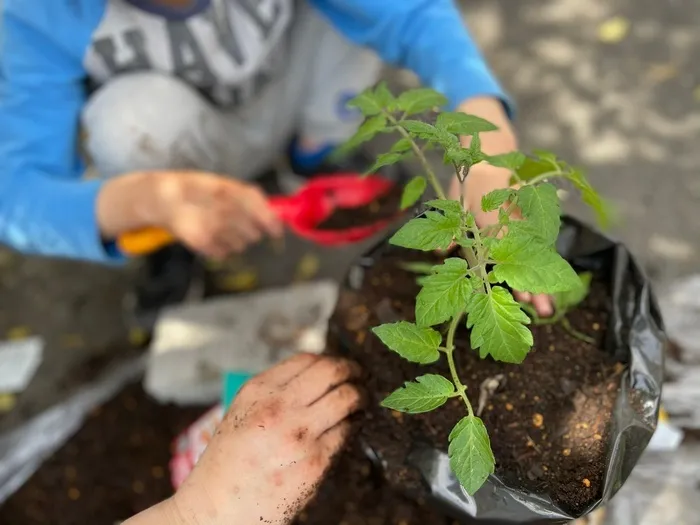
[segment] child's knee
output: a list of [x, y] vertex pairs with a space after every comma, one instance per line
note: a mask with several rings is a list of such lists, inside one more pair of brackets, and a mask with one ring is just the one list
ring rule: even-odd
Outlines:
[[144, 72], [120, 76], [110, 81], [95, 92], [83, 109], [82, 122], [85, 150], [101, 176], [108, 177], [135, 170], [146, 169], [169, 169], [177, 153], [177, 143], [186, 134], [192, 131], [212, 110], [202, 97], [192, 88], [175, 77], [151, 72]]

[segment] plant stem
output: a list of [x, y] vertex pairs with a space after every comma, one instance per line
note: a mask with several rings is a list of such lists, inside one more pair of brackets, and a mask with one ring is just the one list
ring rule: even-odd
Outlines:
[[569, 321], [566, 317], [562, 317], [561, 322], [562, 326], [569, 334], [578, 339], [586, 343], [593, 345], [597, 342], [592, 338], [573, 328]]
[[448, 364], [450, 371], [452, 380], [456, 388], [458, 393], [464, 402], [467, 408], [470, 417], [474, 415], [472, 406], [466, 394], [466, 386], [463, 385], [458, 375], [454, 359], [454, 352], [455, 348], [454, 343], [454, 339], [457, 327], [463, 315], [462, 311], [452, 319], [448, 332], [446, 342], [446, 352]]
[[442, 200], [447, 200], [445, 192], [436, 175], [432, 169], [425, 155], [408, 132], [402, 127], [399, 124], [395, 117], [388, 112], [384, 111], [387, 118], [397, 129], [402, 136], [410, 141], [411, 147], [426, 173], [428, 177], [429, 181], [435, 192], [437, 197]]

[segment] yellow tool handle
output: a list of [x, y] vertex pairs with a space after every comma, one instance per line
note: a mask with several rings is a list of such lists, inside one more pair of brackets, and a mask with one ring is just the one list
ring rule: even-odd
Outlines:
[[144, 255], [154, 252], [174, 242], [175, 238], [171, 233], [164, 229], [155, 227], [149, 227], [122, 234], [117, 240], [117, 245], [121, 252], [127, 255], [133, 256]]

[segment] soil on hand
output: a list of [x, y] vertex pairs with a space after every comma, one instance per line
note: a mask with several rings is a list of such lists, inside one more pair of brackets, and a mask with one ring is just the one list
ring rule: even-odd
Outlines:
[[318, 225], [317, 229], [322, 230], [341, 230], [353, 227], [369, 226], [378, 222], [393, 219], [400, 213], [400, 204], [402, 192], [402, 186], [396, 185], [387, 192], [371, 202], [368, 205], [357, 208], [337, 208], [332, 215]]
[[[592, 345], [570, 335], [561, 324], [532, 326], [535, 345], [522, 365], [510, 365], [482, 359], [470, 347], [467, 326], [457, 333], [455, 354], [460, 376], [475, 409], [479, 406], [480, 387], [485, 380], [501, 376], [500, 386], [483, 404], [482, 418], [488, 430], [497, 463], [496, 474], [510, 486], [550, 497], [564, 509], [576, 515], [602, 495], [612, 411], [618, 392], [619, 376], [625, 368], [600, 349], [608, 321], [609, 297], [607, 288], [599, 281], [594, 281], [588, 299], [567, 317], [573, 328], [595, 339], [598, 344]], [[446, 451], [450, 429], [467, 413], [461, 399], [455, 398], [434, 412], [418, 415], [402, 414], [378, 406], [384, 397], [404, 383], [426, 373], [440, 373], [449, 377], [445, 360], [428, 366], [409, 363], [384, 347], [369, 329], [379, 324], [401, 320], [414, 320], [415, 296], [419, 290], [415, 274], [401, 269], [400, 264], [412, 260], [439, 262], [432, 256], [399, 249], [390, 249], [366, 270], [359, 290], [344, 290], [332, 326], [336, 326], [345, 351], [363, 366], [372, 400], [361, 427], [361, 436], [387, 463], [386, 476], [391, 485], [413, 494], [423, 493], [419, 473], [405, 464], [413, 443], [424, 442]]]
[[[0, 523], [15, 525], [83, 525], [87, 523], [98, 525], [114, 525], [171, 496], [173, 492], [168, 465], [172, 454], [172, 440], [199, 417], [205, 409], [160, 405], [151, 400], [137, 383], [128, 387], [113, 400], [93, 411], [80, 431], [42, 466], [0, 509]], [[374, 469], [356, 441], [352, 441], [336, 461], [335, 465], [319, 488], [319, 494], [297, 518], [295, 525], [327, 525], [343, 523], [347, 525], [423, 525], [427, 523], [438, 525], [451, 524], [442, 515], [426, 507], [422, 501], [410, 501], [392, 491]]]

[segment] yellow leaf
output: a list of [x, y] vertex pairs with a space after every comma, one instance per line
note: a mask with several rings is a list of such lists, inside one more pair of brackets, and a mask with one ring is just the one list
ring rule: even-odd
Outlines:
[[131, 344], [136, 347], [140, 347], [140, 346], [144, 345], [148, 338], [148, 335], [146, 331], [138, 327], [134, 327], [129, 330], [128, 338], [130, 343]]
[[28, 327], [23, 325], [19, 325], [21, 326], [16, 326], [8, 330], [7, 334], [7, 338], [11, 340], [18, 340], [25, 339], [30, 336], [30, 331]]
[[61, 337], [61, 346], [65, 348], [77, 349], [85, 347], [85, 341], [81, 334], [66, 334]]
[[312, 253], [307, 253], [301, 257], [297, 265], [295, 276], [295, 281], [304, 281], [309, 280], [316, 276], [320, 268], [320, 260], [318, 256]]
[[16, 395], [9, 393], [2, 393], [0, 396], [0, 413], [6, 413], [10, 411], [15, 407], [16, 403]]
[[623, 40], [628, 35], [630, 27], [630, 22], [625, 18], [617, 16], [619, 17], [614, 17], [607, 20], [600, 25], [598, 29], [598, 37], [601, 42], [608, 43], [617, 43]]
[[252, 290], [258, 285], [258, 273], [253, 269], [244, 269], [233, 273], [223, 275], [219, 281], [219, 285], [223, 290], [233, 292], [240, 292]]
[[659, 422], [668, 422], [668, 415], [666, 411], [665, 411], [663, 407], [660, 407], [659, 412], [658, 418]]

